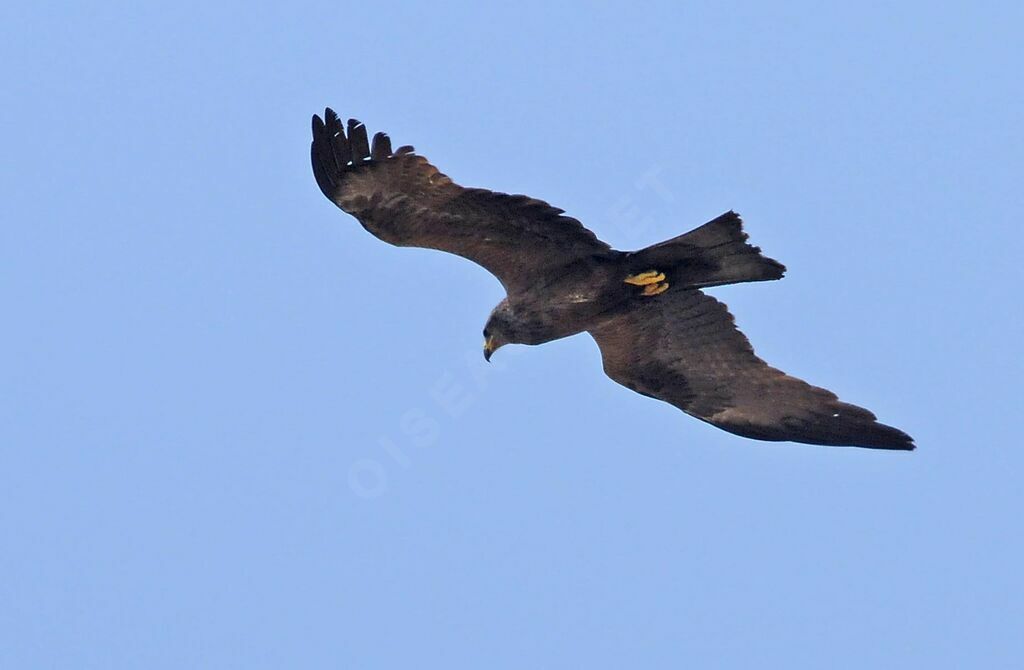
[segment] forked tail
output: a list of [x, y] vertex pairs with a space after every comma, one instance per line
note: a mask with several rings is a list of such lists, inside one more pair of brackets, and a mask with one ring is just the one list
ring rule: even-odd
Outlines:
[[698, 288], [738, 283], [781, 279], [786, 269], [784, 265], [761, 254], [760, 249], [747, 243], [747, 235], [742, 228], [742, 221], [737, 213], [730, 211], [695, 229], [682, 235], [630, 254], [630, 265], [640, 271], [649, 268], [656, 268], [672, 275], [675, 283], [691, 288]]

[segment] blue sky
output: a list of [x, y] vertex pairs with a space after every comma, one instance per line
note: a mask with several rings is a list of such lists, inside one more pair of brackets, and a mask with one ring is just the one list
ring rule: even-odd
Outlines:
[[[1019, 3], [787, 3], [770, 9], [763, 3], [523, 3], [497, 10], [474, 3], [142, 3], [6, 5], [0, 12], [5, 142], [0, 237], [0, 346], [0, 666], [12, 668], [231, 668], [1014, 667], [1023, 653], [1021, 378], [1022, 47]], [[502, 289], [485, 271], [454, 256], [382, 245], [321, 197], [308, 167], [309, 117], [327, 105], [414, 146], [459, 183], [533, 195], [566, 209], [619, 249], [637, 248], [679, 234], [731, 208], [741, 212], [753, 241], [790, 268], [783, 281], [718, 289], [763, 358], [877, 412], [918, 439], [913, 454], [759, 443], [716, 430], [605, 379], [595, 344], [585, 335], [535, 348], [506, 347], [488, 367], [480, 354], [480, 329]]]

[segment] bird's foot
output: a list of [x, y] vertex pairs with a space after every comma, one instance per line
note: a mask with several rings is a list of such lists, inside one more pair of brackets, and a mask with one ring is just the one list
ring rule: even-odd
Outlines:
[[656, 270], [649, 271], [629, 276], [623, 282], [643, 288], [641, 295], [647, 297], [656, 296], [668, 290], [669, 284], [665, 280], [665, 274]]
[[646, 286], [656, 284], [665, 280], [665, 275], [657, 270], [652, 270], [641, 273], [627, 276], [627, 278], [623, 282], [637, 286]]
[[666, 281], [661, 283], [645, 285], [641, 295], [647, 297], [656, 296], [668, 290], [669, 285]]

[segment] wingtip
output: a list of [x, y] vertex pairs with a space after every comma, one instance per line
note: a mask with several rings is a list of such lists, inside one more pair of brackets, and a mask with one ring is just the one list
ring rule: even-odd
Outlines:
[[875, 425], [879, 427], [869, 444], [863, 445], [873, 448], [904, 451], [913, 451], [917, 448], [912, 437], [906, 433], [894, 427], [879, 423]]
[[386, 133], [378, 132], [373, 136], [371, 145], [366, 126], [354, 117], [343, 121], [331, 107], [324, 107], [323, 117], [315, 113], [311, 119], [312, 133], [311, 155], [314, 174], [321, 189], [329, 199], [334, 199], [343, 182], [343, 174], [367, 164], [402, 156], [413, 152], [412, 146], [404, 146], [393, 152], [390, 138]]
[[773, 264], [777, 274], [776, 279], [780, 279], [784, 277], [787, 271], [787, 267], [783, 264], [774, 259], [768, 258], [766, 257], [768, 261]]
[[903, 439], [903, 443], [900, 449], [906, 451], [913, 451], [917, 449], [917, 445], [915, 443], [914, 438], [907, 434], [900, 431]]

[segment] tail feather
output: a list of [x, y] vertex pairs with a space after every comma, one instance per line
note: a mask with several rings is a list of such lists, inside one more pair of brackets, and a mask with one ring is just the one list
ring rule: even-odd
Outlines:
[[784, 265], [761, 254], [760, 248], [746, 243], [748, 237], [742, 228], [742, 221], [737, 213], [730, 211], [687, 233], [636, 252], [631, 255], [638, 268], [655, 268], [675, 275], [675, 283], [681, 283], [690, 288], [700, 288], [728, 284], [781, 279], [786, 269]]

